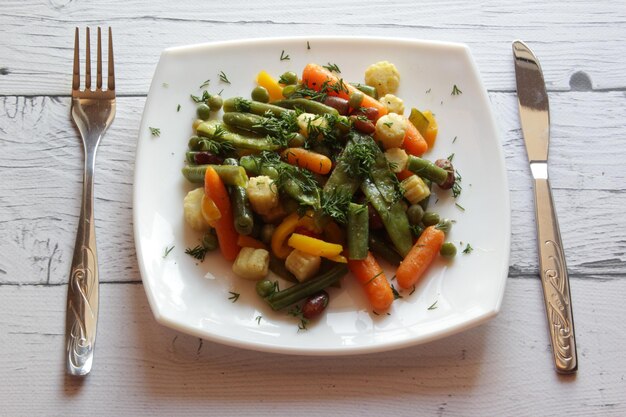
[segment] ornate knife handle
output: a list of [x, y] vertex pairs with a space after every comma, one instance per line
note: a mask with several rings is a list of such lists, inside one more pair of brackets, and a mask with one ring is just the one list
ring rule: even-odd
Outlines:
[[93, 173], [95, 162], [95, 151], [86, 153], [81, 211], [68, 286], [66, 322], [66, 371], [72, 375], [85, 375], [89, 373], [92, 365], [98, 314], [99, 286], [93, 203]]
[[573, 317], [569, 281], [561, 239], [550, 186], [547, 173], [547, 164], [543, 162], [532, 162], [531, 168], [535, 182], [535, 203], [540, 271], [547, 317], [556, 369], [557, 373], [575, 373], [578, 367]]

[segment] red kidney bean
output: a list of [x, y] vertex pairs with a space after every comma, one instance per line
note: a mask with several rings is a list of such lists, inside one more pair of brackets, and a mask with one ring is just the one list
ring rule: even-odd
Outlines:
[[372, 134], [375, 130], [375, 126], [373, 122], [369, 120], [365, 120], [361, 117], [354, 116], [350, 116], [350, 120], [351, 119], [353, 123], [353, 127], [360, 132], [367, 134]]
[[328, 96], [324, 99], [323, 104], [334, 108], [338, 111], [340, 115], [348, 115], [349, 109], [348, 100], [344, 99], [340, 97], [332, 96]]
[[447, 171], [448, 175], [446, 179], [443, 183], [437, 185], [443, 189], [450, 189], [454, 186], [455, 182], [455, 171], [453, 166], [451, 162], [447, 159], [439, 159], [435, 161], [435, 165]]
[[302, 308], [302, 314], [304, 318], [308, 319], [312, 319], [320, 315], [324, 311], [328, 304], [329, 300], [329, 294], [325, 291], [321, 291], [309, 297], [305, 302]]
[[194, 160], [197, 165], [213, 164], [219, 165], [223, 164], [224, 159], [220, 157], [209, 152], [204, 151], [194, 154]]
[[362, 107], [360, 108], [355, 110], [352, 114], [356, 116], [364, 116], [373, 122], [375, 121], [377, 116], [378, 116], [378, 111], [376, 108], [370, 107]]
[[372, 230], [375, 230], [380, 229], [384, 227], [384, 225], [381, 218], [379, 214], [376, 210], [371, 204], [372, 203], [368, 203], [369, 226]]

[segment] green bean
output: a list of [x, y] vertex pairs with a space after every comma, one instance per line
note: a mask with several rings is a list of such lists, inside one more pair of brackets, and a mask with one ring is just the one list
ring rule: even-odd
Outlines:
[[203, 138], [201, 138], [197, 136], [193, 136], [189, 139], [188, 144], [188, 148], [191, 150], [195, 151], [199, 150], [199, 146], [202, 139]]
[[375, 254], [379, 256], [392, 265], [397, 266], [401, 263], [403, 259], [390, 245], [387, 241], [372, 233], [370, 233], [369, 238], [369, 247], [371, 251]]
[[286, 280], [292, 282], [297, 283], [299, 282], [295, 276], [285, 267], [284, 260], [279, 259], [275, 255], [271, 254], [270, 255], [269, 268], [273, 273]]
[[257, 101], [263, 103], [268, 103], [270, 99], [270, 96], [268, 91], [265, 87], [261, 86], [257, 86], [252, 90], [251, 95], [252, 100]]
[[378, 99], [378, 96], [377, 91], [375, 87], [363, 84], [357, 83], [349, 83], [363, 93], [376, 99]]
[[262, 116], [269, 110], [274, 116], [278, 116], [293, 111], [288, 109], [271, 104], [258, 101], [254, 101], [247, 100], [241, 97], [233, 97], [225, 100], [223, 104], [224, 112], [247, 112]]
[[456, 246], [451, 242], [446, 242], [441, 246], [440, 251], [440, 255], [447, 258], [451, 258], [455, 256], [457, 252]]
[[[355, 176], [349, 174], [349, 164], [345, 161], [341, 159], [338, 159], [335, 168], [324, 186], [323, 191], [326, 194], [335, 193], [346, 194], [350, 196], [354, 195], [354, 194], [361, 184], [361, 180]], [[350, 149], [357, 144], [353, 140], [349, 140], [343, 152], [350, 152]]]
[[433, 212], [425, 212], [422, 218], [422, 221], [425, 226], [432, 226], [438, 224], [440, 221], [440, 217], [437, 213]]
[[211, 112], [210, 108], [207, 104], [203, 103], [199, 104], [196, 110], [197, 110], [197, 114], [198, 118], [204, 120], [208, 120], [210, 117], [210, 112]]
[[[254, 226], [254, 217], [245, 187], [236, 185], [229, 186], [230, 194], [229, 192], [235, 228], [238, 233], [242, 235], [250, 235]], [[224, 162], [225, 165], [232, 166], [238, 166], [237, 160], [233, 158], [227, 158]]]
[[308, 113], [319, 114], [332, 114], [338, 116], [339, 112], [334, 108], [326, 105], [322, 103], [307, 99], [301, 98], [296, 98], [294, 99], [287, 99], [275, 101], [273, 103], [274, 105], [282, 107], [289, 109], [294, 109], [298, 108]]
[[265, 138], [256, 138], [244, 136], [233, 132], [226, 131], [221, 123], [214, 121], [209, 121], [203, 123], [198, 126], [197, 131], [198, 135], [206, 137], [219, 142], [230, 142], [235, 148], [262, 151], [275, 151], [280, 147], [269, 140]]
[[368, 210], [368, 206], [354, 203], [350, 203], [348, 207], [347, 218], [347, 230], [348, 252], [348, 259], [366, 259], [368, 251], [369, 219]]
[[275, 180], [278, 176], [277, 170], [273, 167], [264, 165], [258, 157], [251, 155], [240, 157], [239, 163], [245, 170], [248, 173], [253, 176], [265, 175]]
[[429, 161], [409, 154], [407, 165], [407, 169], [420, 176], [421, 177], [429, 179], [437, 184], [441, 184], [447, 180], [448, 176], [448, 172]]
[[[417, 203], [422, 207], [422, 208], [425, 212], [427, 210], [431, 195], [430, 193], [429, 195]], [[429, 189], [432, 189], [432, 181], [426, 178], [422, 178], [422, 179]]]
[[218, 165], [186, 165], [182, 170], [183, 176], [189, 181], [193, 183], [203, 183], [207, 167], [213, 167], [224, 183], [230, 185], [235, 185], [244, 186], [247, 184], [248, 178], [244, 169], [238, 166]]
[[346, 264], [338, 264], [325, 273], [306, 281], [295, 285], [287, 289], [271, 293], [265, 299], [273, 310], [280, 310], [308, 297], [338, 282], [348, 271]]
[[233, 112], [229, 112], [223, 114], [223, 122], [229, 126], [249, 131], [255, 133], [263, 135], [267, 134], [268, 130], [262, 125], [267, 118], [250, 113]]

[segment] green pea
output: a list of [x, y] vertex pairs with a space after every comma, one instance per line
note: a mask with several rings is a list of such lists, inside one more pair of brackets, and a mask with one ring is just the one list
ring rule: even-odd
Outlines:
[[201, 140], [201, 138], [197, 136], [192, 136], [189, 140], [188, 145], [189, 149], [193, 150], [197, 150], [200, 144]]
[[425, 212], [422, 217], [422, 221], [425, 226], [430, 226], [438, 224], [440, 220], [440, 216], [437, 213], [433, 212]]
[[256, 289], [257, 294], [262, 297], [266, 297], [275, 292], [276, 288], [275, 283], [269, 280], [265, 279], [266, 280], [261, 280], [257, 282], [255, 287]]
[[252, 90], [251, 95], [252, 100], [264, 103], [268, 103], [270, 99], [269, 93], [267, 89], [266, 88], [261, 86], [257, 86]]
[[209, 119], [211, 110], [209, 106], [206, 103], [202, 103], [198, 105], [197, 110], [197, 115], [199, 119], [205, 120]]
[[215, 234], [211, 232], [208, 232], [203, 236], [202, 241], [202, 245], [205, 249], [210, 251], [214, 250], [218, 248], [218, 242], [217, 238]]
[[208, 104], [209, 108], [213, 111], [219, 111], [221, 108], [223, 104], [223, 100], [221, 96], [219, 95], [213, 95], [208, 99]]
[[298, 133], [297, 133], [291, 139], [290, 138], [288, 143], [289, 147], [303, 147], [306, 141], [306, 139], [302, 134]]
[[279, 80], [280, 83], [287, 85], [293, 85], [297, 84], [298, 80], [298, 77], [296, 73], [291, 71], [289, 71], [282, 74]]
[[406, 213], [408, 217], [409, 221], [411, 225], [416, 225], [420, 223], [421, 222], [424, 215], [424, 211], [422, 207], [418, 204], [414, 204], [409, 207]]
[[445, 242], [442, 246], [440, 250], [440, 255], [447, 258], [451, 258], [455, 256], [457, 252], [456, 246], [451, 242]]
[[282, 90], [282, 95], [286, 98], [288, 98], [296, 92], [297, 88], [295, 85], [286, 85]]
[[350, 108], [354, 109], [358, 109], [361, 105], [362, 102], [364, 98], [364, 94], [363, 93], [359, 91], [354, 93], [350, 96], [348, 104], [349, 104]]

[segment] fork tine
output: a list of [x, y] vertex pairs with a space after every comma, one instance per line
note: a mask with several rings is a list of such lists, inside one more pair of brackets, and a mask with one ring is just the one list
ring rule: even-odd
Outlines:
[[80, 28], [76, 27], [75, 32], [74, 56], [73, 71], [72, 90], [77, 92], [80, 88], [80, 81], [79, 58], [79, 29]]
[[86, 51], [85, 74], [85, 90], [89, 90], [91, 87], [91, 73], [90, 50], [90, 30], [88, 26], [86, 29]]
[[115, 90], [114, 61], [113, 47], [112, 38], [112, 32], [111, 27], [109, 27], [108, 56], [108, 74], [107, 89], [113, 91]]
[[101, 40], [101, 29], [102, 28], [98, 27], [97, 34], [97, 42], [98, 40], [97, 49], [97, 79], [96, 86], [97, 90], [101, 90], [102, 88], [102, 63]]

